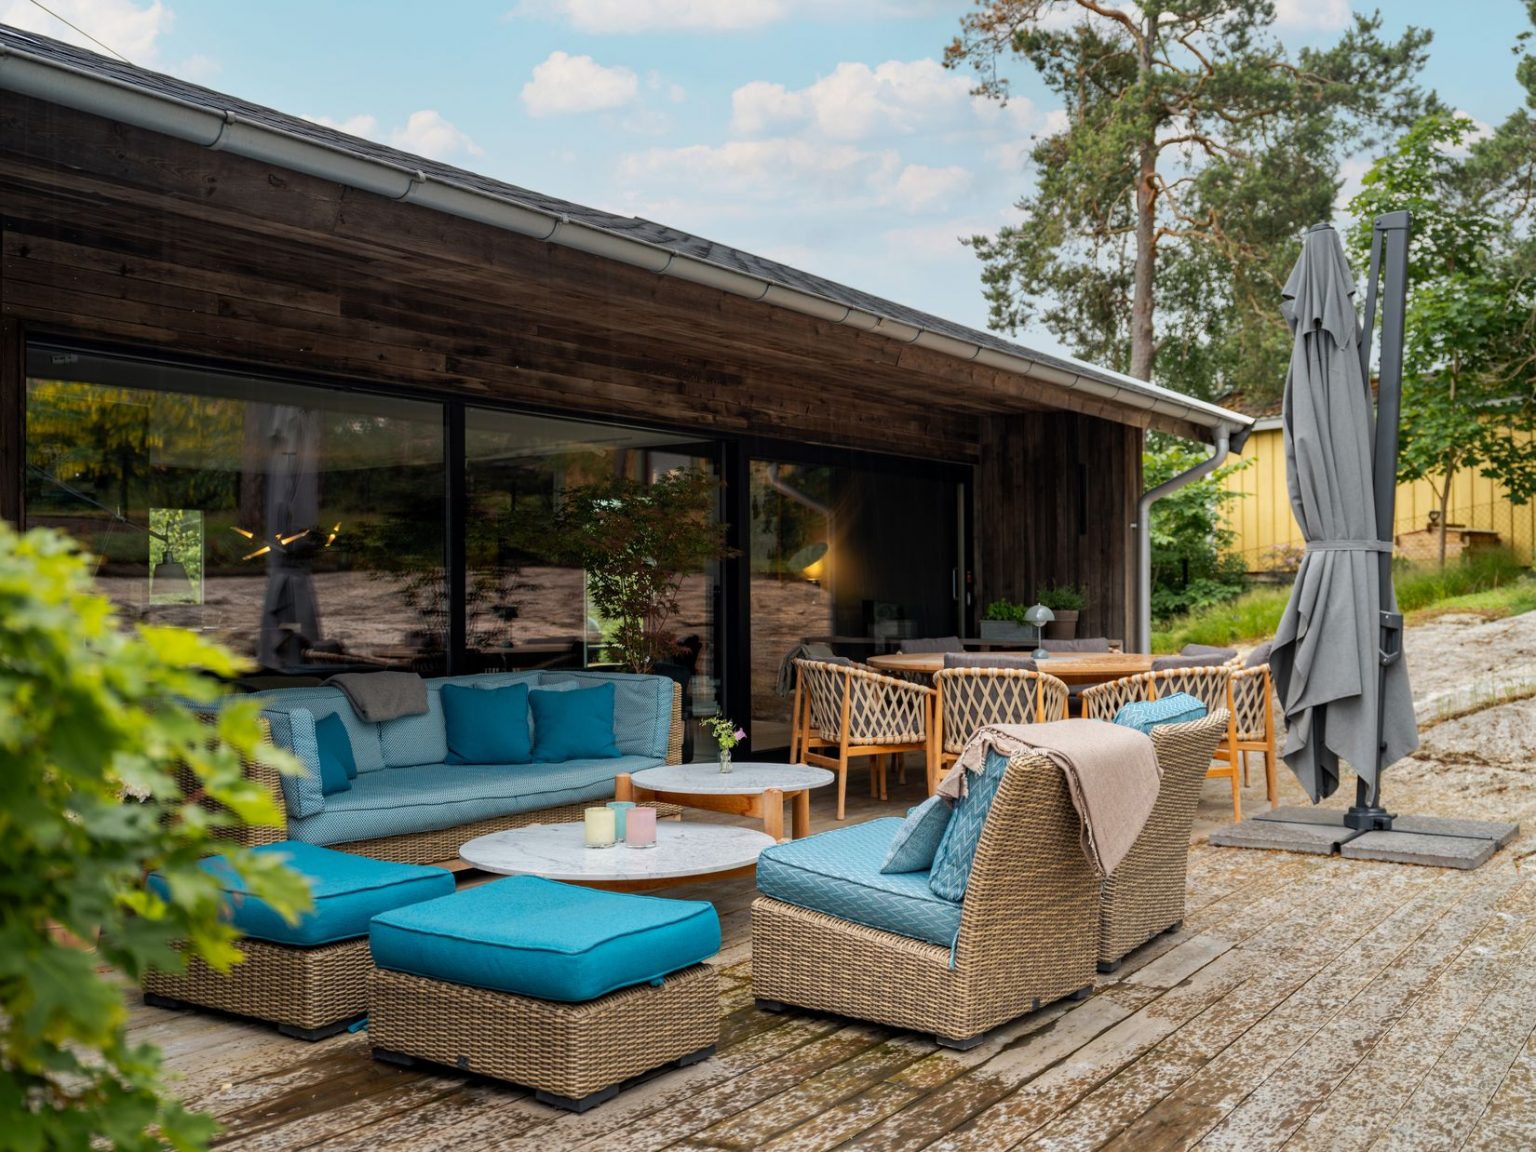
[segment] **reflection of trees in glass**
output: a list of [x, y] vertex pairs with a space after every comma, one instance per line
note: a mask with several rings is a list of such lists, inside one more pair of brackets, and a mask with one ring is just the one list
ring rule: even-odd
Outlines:
[[[755, 461], [751, 463], [752, 546], [750, 552], [753, 574], [803, 578], [803, 569], [830, 544], [828, 510], [833, 493], [831, 466], [797, 466]], [[798, 558], [802, 563], [790, 563]]]

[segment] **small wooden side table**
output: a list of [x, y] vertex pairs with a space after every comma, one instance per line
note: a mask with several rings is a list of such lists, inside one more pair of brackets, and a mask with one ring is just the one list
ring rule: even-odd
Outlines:
[[735, 762], [730, 773], [721, 773], [716, 762], [667, 765], [616, 776], [616, 800], [669, 802], [688, 807], [761, 819], [766, 833], [776, 841], [785, 839], [784, 800], [792, 801], [792, 835], [796, 840], [810, 833], [809, 791], [832, 783], [836, 777], [828, 770], [799, 764]]

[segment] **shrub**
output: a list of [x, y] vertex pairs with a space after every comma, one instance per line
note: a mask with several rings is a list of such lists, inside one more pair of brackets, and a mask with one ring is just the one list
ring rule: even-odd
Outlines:
[[[1227, 476], [1252, 464], [1249, 460], [1219, 467], [1208, 477], [1182, 487], [1152, 505], [1150, 532], [1151, 556], [1151, 607], [1153, 618], [1164, 622], [1182, 613], [1203, 609], [1241, 595], [1247, 585], [1243, 560], [1228, 551], [1235, 535], [1224, 523], [1222, 513], [1226, 503], [1238, 497], [1223, 482]], [[1145, 486], [1150, 489], [1199, 464], [1207, 454], [1184, 441], [1156, 432], [1150, 434], [1144, 460]]]
[[[291, 915], [308, 901], [301, 881], [272, 858], [214, 845], [214, 832], [238, 822], [270, 825], [280, 818], [268, 793], [242, 775], [240, 755], [265, 755], [283, 769], [295, 767], [287, 757], [260, 747], [254, 704], [225, 711], [215, 730], [174, 701], [210, 702], [220, 691], [209, 673], [228, 676], [239, 670], [235, 657], [183, 630], [145, 626], [124, 632], [108, 600], [90, 591], [86, 560], [65, 537], [41, 530], [22, 535], [0, 521], [0, 761], [0, 1082], [0, 1144], [30, 1152], [203, 1148], [214, 1129], [212, 1118], [190, 1113], [165, 1092], [157, 1050], [128, 1041], [121, 983], [99, 969], [105, 964], [134, 981], [150, 966], [180, 968], [176, 940], [220, 970], [239, 959], [233, 929], [220, 922], [221, 892], [197, 861], [222, 848], [250, 890]], [[170, 882], [167, 899], [156, 898], [142, 883], [149, 870], [159, 870]], [[179, 766], [196, 785], [184, 794], [175, 782]]]

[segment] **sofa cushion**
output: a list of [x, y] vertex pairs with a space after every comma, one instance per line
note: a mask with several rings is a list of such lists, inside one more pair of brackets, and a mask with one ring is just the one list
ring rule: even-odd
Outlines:
[[275, 746], [291, 752], [306, 770], [298, 775], [281, 775], [280, 780], [285, 810], [290, 818], [309, 817], [322, 812], [325, 805], [314, 719], [308, 709], [264, 710], [259, 715], [268, 722], [272, 742]]
[[445, 763], [448, 753], [445, 716], [441, 696], [441, 685], [434, 681], [428, 681], [428, 713], [401, 717], [382, 722], [377, 726], [382, 757], [386, 768]]
[[756, 874], [758, 889], [766, 896], [859, 924], [951, 948], [960, 928], [961, 905], [938, 898], [930, 888], [928, 872], [883, 873], [880, 869], [902, 820], [892, 817], [834, 829], [767, 848], [759, 855]]
[[880, 870], [884, 873], [928, 872], [932, 866], [938, 846], [951, 818], [952, 810], [947, 799], [932, 795], [928, 800], [910, 810], [906, 819], [893, 837]]
[[[314, 907], [290, 925], [266, 901], [245, 894], [243, 886], [223, 857], [213, 856], [201, 862], [201, 868], [218, 878], [229, 898], [222, 915], [249, 937], [296, 947], [311, 947], [368, 935], [370, 920], [379, 913], [451, 894], [455, 888], [453, 874], [442, 868], [382, 861], [289, 840], [252, 849], [257, 854], [282, 856], [287, 867], [305, 877], [311, 892]], [[167, 885], [159, 873], [151, 873], [148, 884], [164, 897]]]
[[1255, 668], [1269, 663], [1271, 658], [1274, 643], [1273, 640], [1268, 640], [1255, 647], [1248, 655], [1242, 664], [1245, 669]]
[[345, 726], [339, 717], [333, 713], [315, 721], [315, 734], [323, 795], [327, 796], [350, 789], [352, 780], [358, 774], [349, 739]]
[[539, 763], [560, 762], [576, 758], [617, 758], [621, 753], [615, 741], [615, 689], [613, 684], [604, 684], [597, 687], [573, 690], [554, 690], [536, 689], [527, 695], [533, 718], [533, 739], [532, 758]]
[[451, 684], [442, 686], [440, 696], [444, 715], [448, 753], [444, 762], [451, 764], [524, 764], [531, 760], [528, 724], [528, 684], [520, 683], [490, 688], [477, 688]]
[[316, 720], [333, 713], [339, 716], [347, 728], [358, 772], [365, 773], [381, 770], [385, 765], [378, 735], [379, 725], [366, 722], [359, 718], [344, 693], [338, 688], [321, 686], [309, 688], [286, 688], [252, 694], [264, 710], [285, 711], [295, 708], [306, 708]]
[[662, 763], [655, 758], [623, 757], [616, 759], [585, 759], [536, 766], [460, 765], [423, 765], [360, 775], [351, 791], [327, 798], [323, 811], [289, 823], [289, 838], [315, 844], [331, 844], [456, 827], [471, 822], [569, 804], [613, 798], [617, 772], [633, 773]]
[[1237, 648], [1189, 643], [1181, 648], [1179, 655], [1184, 656], [1197, 656], [1213, 658], [1211, 663], [1223, 663], [1231, 660], [1237, 656]]
[[1150, 735], [1153, 729], [1164, 724], [1177, 724], [1201, 719], [1207, 715], [1208, 710], [1205, 704], [1198, 698], [1186, 693], [1174, 693], [1156, 700], [1132, 702], [1122, 706], [1114, 716], [1113, 722]]
[[675, 682], [666, 676], [574, 671], [545, 671], [540, 675], [539, 686], [544, 689], [572, 683], [583, 688], [611, 683], [615, 692], [613, 726], [615, 741], [621, 754], [666, 759], [670, 735]]
[[721, 938], [718, 917], [712, 904], [592, 890], [530, 876], [515, 876], [379, 915], [373, 920], [370, 945], [377, 967], [443, 981], [560, 1002], [584, 1002], [636, 984], [659, 983], [668, 974], [698, 963], [718, 951]]
[[936, 853], [929, 879], [931, 890], [941, 899], [955, 901], [963, 899], [976, 852], [991, 804], [1007, 768], [1008, 758], [994, 751], [988, 751], [982, 772], [968, 778], [966, 794], [956, 801], [953, 813]]

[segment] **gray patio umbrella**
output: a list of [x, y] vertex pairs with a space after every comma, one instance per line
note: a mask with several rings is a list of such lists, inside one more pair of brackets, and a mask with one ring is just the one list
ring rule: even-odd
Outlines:
[[[1337, 232], [1327, 226], [1308, 231], [1301, 255], [1285, 287], [1283, 309], [1294, 336], [1282, 416], [1290, 500], [1308, 546], [1277, 633], [1271, 661], [1288, 729], [1282, 755], [1315, 803], [1338, 789], [1340, 759], [1350, 764], [1361, 781], [1361, 805], [1375, 806], [1381, 770], [1419, 745], [1406, 664], [1391, 653], [1383, 660], [1384, 612], [1397, 612], [1390, 580], [1392, 473], [1395, 469], [1397, 403], [1383, 404], [1382, 417], [1394, 423], [1389, 445], [1374, 452], [1371, 395], [1364, 376], [1353, 282]], [[1378, 524], [1378, 473], [1385, 469], [1385, 524]]]

